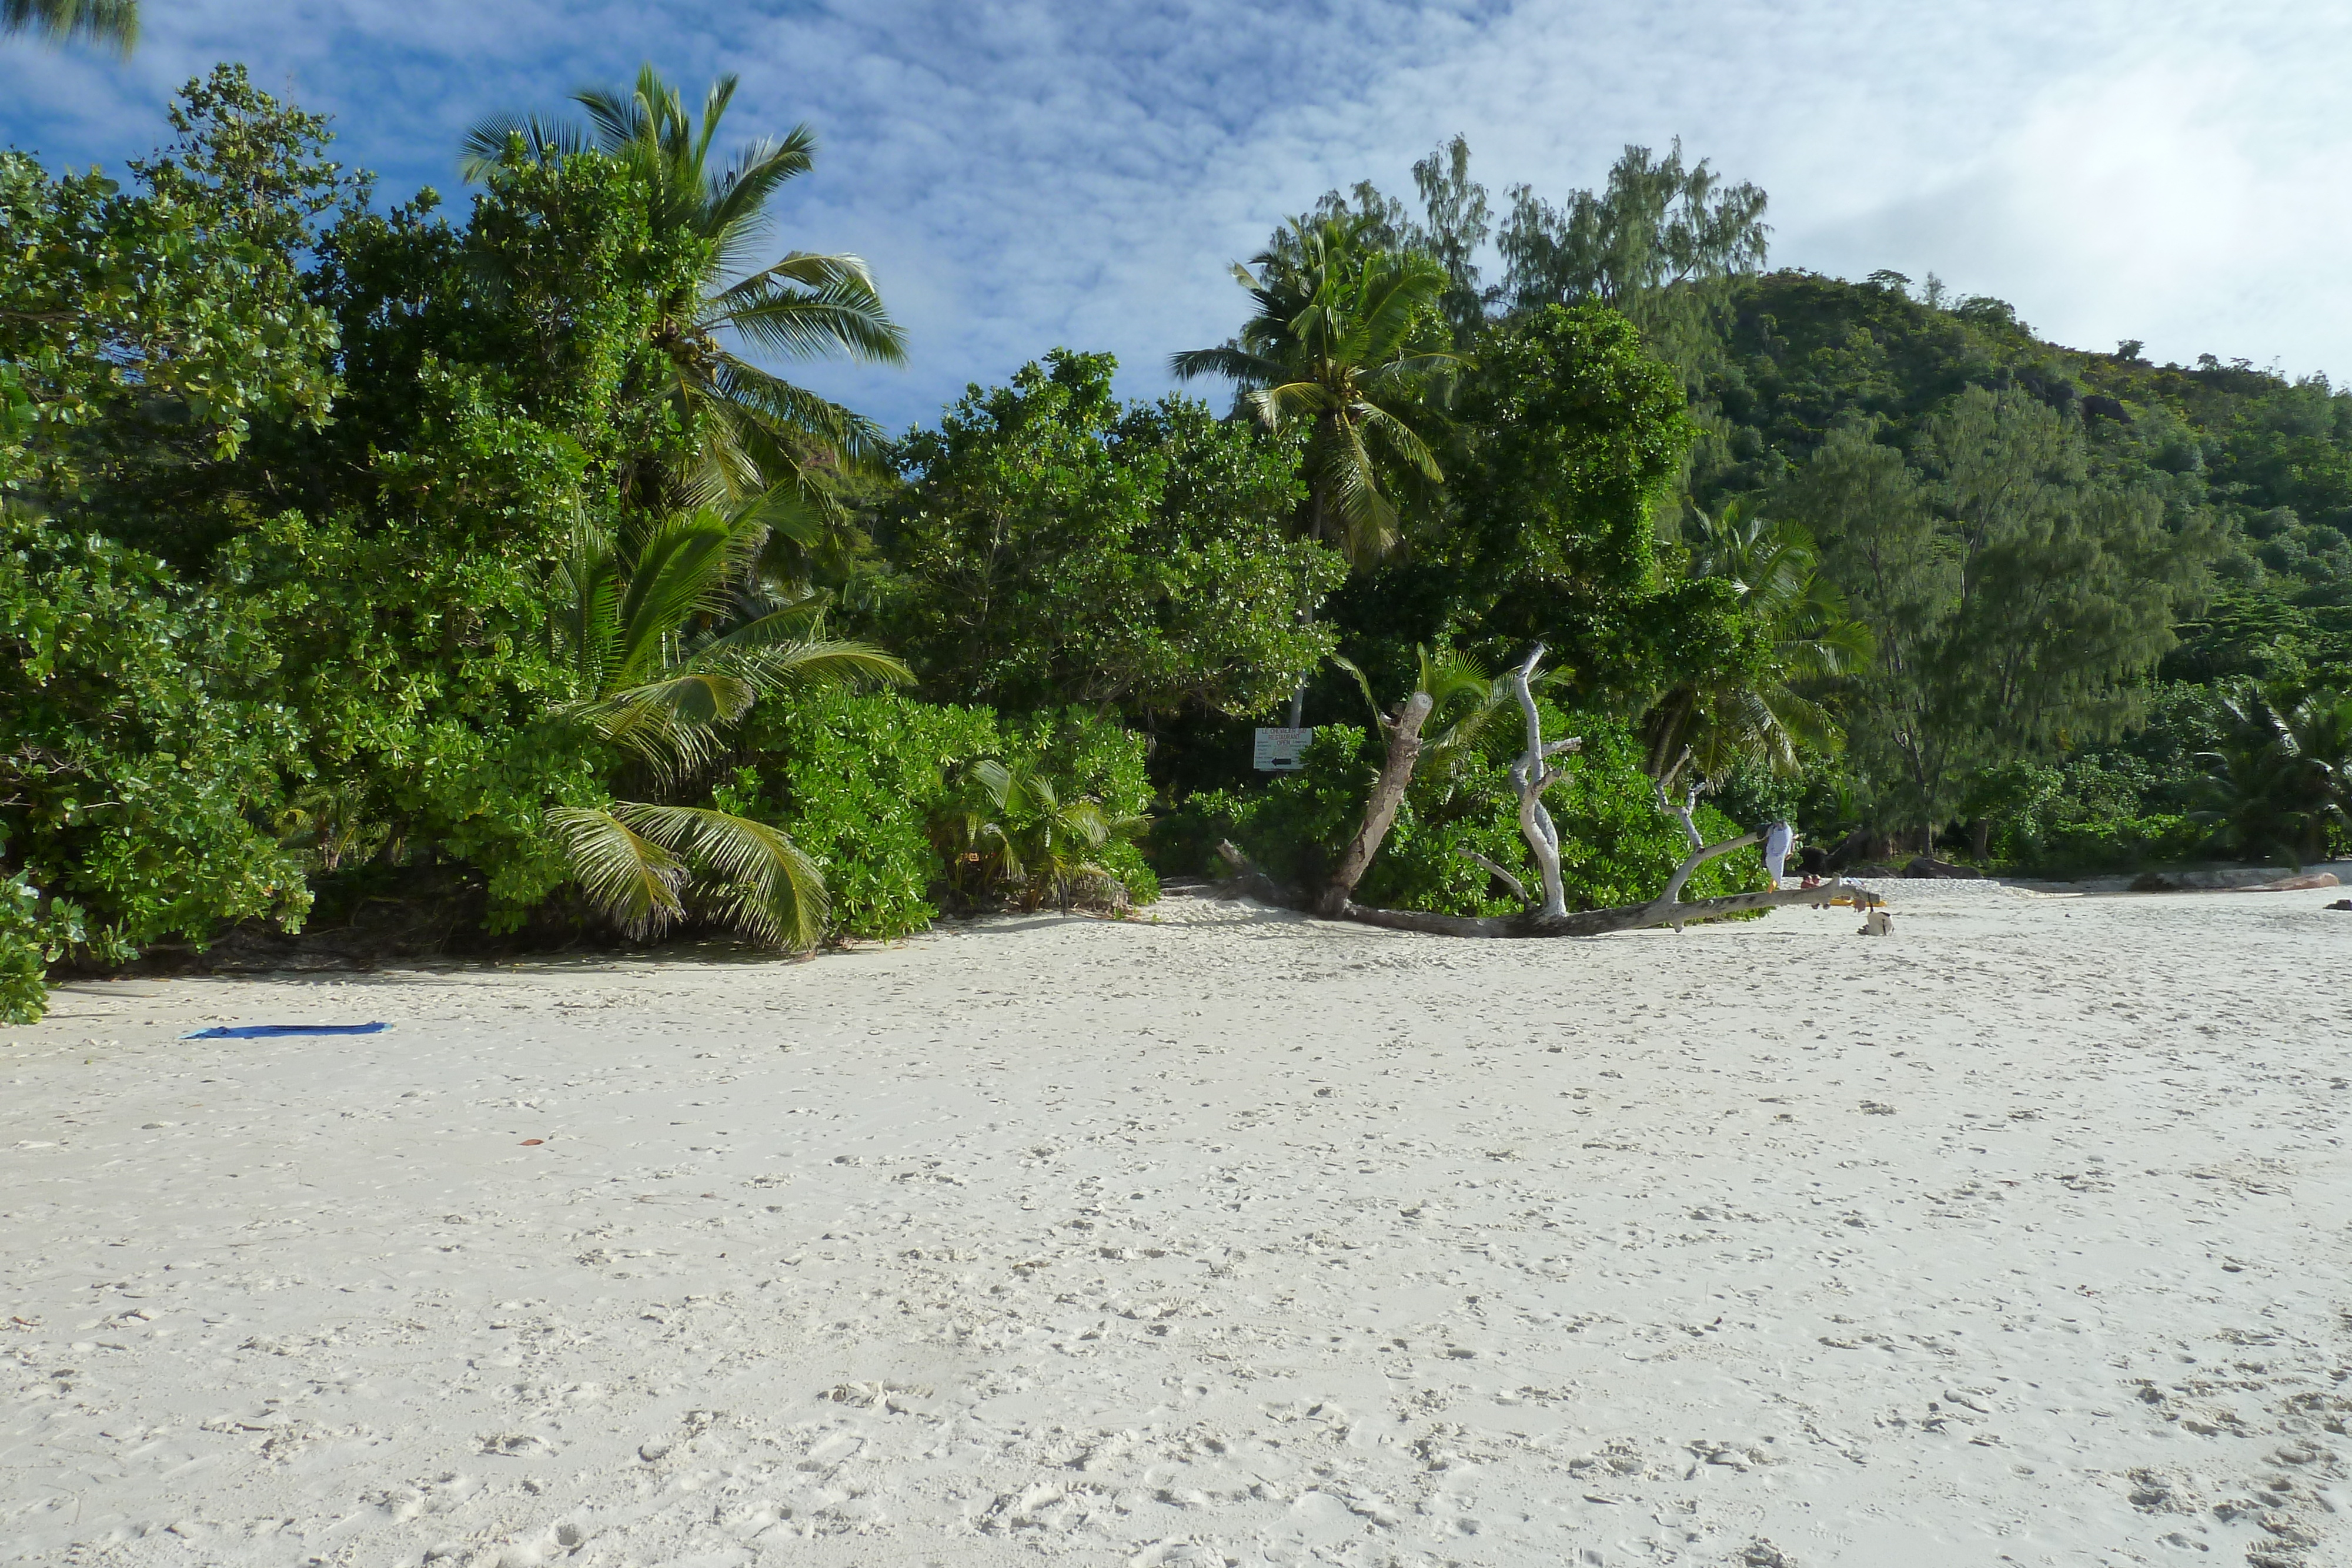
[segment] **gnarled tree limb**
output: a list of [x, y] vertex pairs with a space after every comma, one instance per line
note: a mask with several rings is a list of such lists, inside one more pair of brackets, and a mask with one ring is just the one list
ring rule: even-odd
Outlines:
[[1580, 737], [1571, 737], [1546, 745], [1542, 738], [1540, 716], [1529, 685], [1533, 673], [1547, 650], [1539, 642], [1510, 677], [1525, 726], [1526, 749], [1510, 768], [1509, 779], [1519, 799], [1518, 822], [1538, 863], [1542, 887], [1540, 912], [1548, 916], [1567, 915], [1558, 830], [1542, 800], [1543, 792], [1566, 773], [1549, 765], [1550, 758], [1580, 747]]
[[[1691, 850], [1654, 903], [1664, 908], [1679, 904], [1681, 892], [1690, 876], [1707, 861], [1759, 841], [1759, 835], [1752, 833], [1710, 845], [1706, 843], [1694, 819], [1700, 789], [1696, 784], [1690, 787], [1680, 805], [1674, 804], [1668, 794], [1666, 779], [1653, 782], [1659, 810], [1680, 821]], [[1688, 750], [1670, 773], [1669, 779], [1690, 756]]]

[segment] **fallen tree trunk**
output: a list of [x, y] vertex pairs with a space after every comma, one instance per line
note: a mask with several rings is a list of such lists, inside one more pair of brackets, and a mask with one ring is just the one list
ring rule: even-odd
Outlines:
[[1555, 915], [1538, 911], [1503, 916], [1457, 916], [1423, 912], [1381, 909], [1349, 904], [1338, 917], [1355, 923], [1439, 936], [1487, 938], [1536, 938], [1593, 936], [1622, 931], [1686, 924], [1788, 905], [1830, 905], [1839, 895], [1853, 896], [1855, 891], [1836, 881], [1808, 889], [1785, 889], [1669, 904], [1662, 900]]

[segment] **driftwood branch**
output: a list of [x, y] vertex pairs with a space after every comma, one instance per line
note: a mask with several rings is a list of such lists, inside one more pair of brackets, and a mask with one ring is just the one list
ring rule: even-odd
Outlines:
[[1400, 706], [1395, 721], [1382, 725], [1387, 736], [1387, 755], [1359, 827], [1343, 852], [1330, 880], [1317, 902], [1318, 913], [1335, 917], [1349, 904], [1352, 892], [1391, 828], [1411, 779], [1422, 747], [1421, 731], [1434, 705], [1427, 691], [1417, 691]]
[[1519, 915], [1465, 916], [1374, 908], [1349, 904], [1339, 917], [1356, 923], [1432, 935], [1485, 938], [1541, 938], [1596, 936], [1617, 932], [1717, 919], [1735, 915], [1791, 905], [1826, 906], [1840, 897], [1867, 896], [1840, 882], [1832, 881], [1810, 889], [1783, 889], [1668, 904], [1660, 901], [1551, 916], [1534, 910]]
[[1531, 908], [1535, 906], [1535, 901], [1530, 898], [1523, 883], [1516, 874], [1482, 854], [1473, 851], [1459, 851], [1464, 856], [1484, 868], [1496, 878], [1501, 881], [1522, 904]]
[[1656, 903], [1670, 905], [1678, 903], [1682, 890], [1693, 873], [1708, 861], [1759, 841], [1759, 835], [1752, 833], [1710, 845], [1704, 844], [1691, 852], [1675, 872]]
[[[1668, 795], [1668, 779], [1654, 780], [1654, 789], [1659, 809], [1680, 822], [1690, 850], [1654, 903], [1662, 907], [1678, 905], [1682, 890], [1692, 874], [1706, 862], [1759, 841], [1760, 836], [1753, 833], [1709, 845], [1694, 820], [1701, 788], [1696, 783], [1689, 787], [1679, 805]], [[1668, 775], [1669, 779], [1690, 758], [1687, 748]]]

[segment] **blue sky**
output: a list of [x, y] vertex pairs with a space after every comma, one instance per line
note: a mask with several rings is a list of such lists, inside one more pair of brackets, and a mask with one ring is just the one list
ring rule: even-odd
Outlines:
[[2352, 7], [2276, 4], [1816, 0], [876, 0], [646, 5], [560, 0], [146, 0], [146, 39], [133, 60], [0, 41], [0, 138], [58, 162], [114, 164], [153, 145], [169, 90], [219, 58], [245, 59], [263, 85], [335, 116], [345, 157], [380, 172], [387, 197], [429, 183], [455, 193], [454, 146], [470, 121], [495, 109], [556, 109], [577, 85], [623, 81], [649, 58], [694, 94], [719, 70], [744, 78], [730, 124], [745, 137], [809, 120], [824, 141], [815, 172], [783, 200], [780, 244], [865, 255], [914, 343], [907, 370], [809, 366], [797, 376], [898, 426], [929, 419], [970, 381], [993, 382], [1056, 344], [1117, 352], [1130, 394], [1157, 393], [1170, 351], [1223, 340], [1242, 303], [1225, 267], [1324, 189], [1365, 177], [1409, 197], [1412, 161], [1459, 131], [1493, 192], [1524, 181], [1549, 196], [1598, 182], [1622, 143], [1669, 141], [1770, 192], [1774, 261], [1857, 277], [1880, 266], [2010, 299], [2037, 330], [2085, 348], [2141, 337], [2158, 359], [2212, 353], [2352, 380], [2352, 121], [2337, 107], [2352, 68]]

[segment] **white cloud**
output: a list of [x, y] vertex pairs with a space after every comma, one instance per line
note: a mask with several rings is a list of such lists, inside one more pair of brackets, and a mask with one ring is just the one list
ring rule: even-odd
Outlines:
[[809, 118], [825, 140], [816, 173], [785, 203], [786, 243], [865, 253], [916, 342], [908, 371], [823, 366], [804, 378], [898, 423], [929, 417], [969, 380], [994, 381], [1057, 342], [1118, 352], [1130, 392], [1157, 391], [1168, 352], [1223, 337], [1241, 301], [1223, 269], [1324, 188], [1365, 176], [1409, 195], [1411, 161], [1458, 129], [1495, 192], [1523, 179], [1551, 193], [1598, 180], [1622, 143], [1671, 139], [1772, 192], [1777, 261], [1855, 276], [1884, 265], [2011, 299], [2038, 329], [2093, 348], [2139, 336], [2159, 355], [2220, 354], [2352, 373], [2352, 326], [2341, 287], [2352, 134], [2332, 106], [2352, 58], [2352, 23], [2284, 6], [2089, 3], [2030, 8], [1984, 0], [1932, 6], [1801, 0], [1668, 0], [1636, 7], [1580, 0], [1273, 6], [1239, 0], [1134, 0], [1123, 5], [834, 0], [771, 14], [742, 5], [652, 8], [559, 0], [491, 5], [445, 0], [190, 0], [150, 6], [150, 42], [130, 66], [0, 44], [0, 134], [60, 157], [116, 159], [152, 142], [164, 92], [220, 54], [249, 58], [259, 80], [338, 113], [350, 154], [385, 172], [388, 194], [430, 181], [449, 188], [457, 133], [490, 109], [555, 106], [582, 81], [622, 79], [648, 56], [688, 87], [724, 68], [745, 77], [734, 119], [747, 135]]

